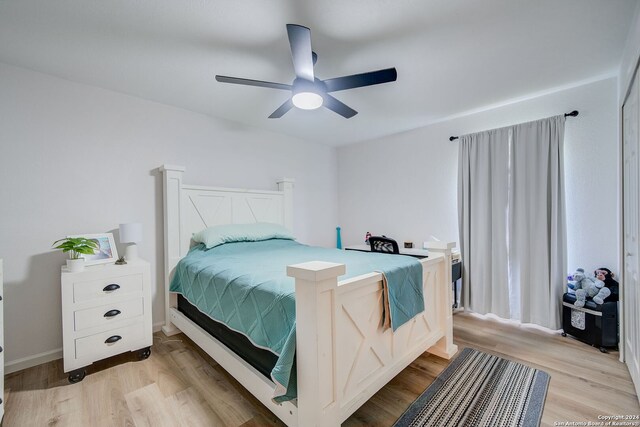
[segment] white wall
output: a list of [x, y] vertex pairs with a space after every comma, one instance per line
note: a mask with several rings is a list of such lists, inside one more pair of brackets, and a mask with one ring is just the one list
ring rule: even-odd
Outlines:
[[568, 270], [582, 266], [588, 270], [607, 265], [616, 272], [620, 271], [619, 263], [618, 140], [617, 78], [607, 79], [562, 90], [497, 108], [441, 122], [430, 126], [364, 143], [338, 148], [339, 189], [339, 215], [345, 244], [363, 243], [365, 232], [387, 235], [401, 241], [423, 242], [433, 235], [443, 240], [458, 241], [457, 210], [457, 142], [449, 142], [449, 136], [470, 133], [538, 119], [578, 109], [579, 117], [566, 119], [565, 156], [568, 232]]
[[623, 104], [636, 68], [638, 60], [640, 56], [640, 2], [638, 2], [631, 24], [623, 52], [623, 54], [620, 66], [619, 81], [619, 106]]
[[155, 286], [153, 304], [154, 323], [163, 320], [162, 189], [160, 175], [154, 170], [164, 163], [186, 165], [185, 182], [191, 184], [276, 189], [276, 179], [283, 176], [296, 178], [294, 194], [295, 230], [301, 241], [326, 246], [334, 245], [337, 214], [337, 165], [335, 149], [302, 141], [295, 138], [257, 130], [183, 110], [17, 68], [0, 63], [0, 258], [4, 258], [6, 360], [9, 365], [18, 359], [61, 349], [60, 267], [64, 262], [64, 254], [51, 250], [51, 242], [68, 234], [105, 232], [117, 228], [120, 222], [141, 221], [144, 226], [144, 241], [139, 245], [140, 255], [152, 262], [152, 273]]

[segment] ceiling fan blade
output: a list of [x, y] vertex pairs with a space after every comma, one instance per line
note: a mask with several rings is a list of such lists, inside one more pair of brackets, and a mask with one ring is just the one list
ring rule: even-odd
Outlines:
[[327, 108], [348, 119], [359, 113], [345, 104], [330, 95], [326, 94], [324, 96], [324, 101], [323, 105]]
[[324, 80], [327, 90], [327, 92], [331, 92], [378, 84], [396, 81], [397, 77], [397, 72], [395, 68], [389, 68], [381, 70], [358, 74], [347, 76]]
[[303, 26], [292, 24], [287, 24], [287, 31], [290, 44], [293, 63], [296, 76], [303, 79], [313, 82], [314, 80], [313, 61], [313, 55], [311, 47], [311, 40], [310, 29]]
[[287, 90], [291, 90], [292, 86], [290, 85], [272, 82], [263, 81], [232, 77], [226, 76], [216, 75], [215, 77], [218, 82], [237, 84], [278, 89]]
[[293, 100], [289, 99], [288, 100], [284, 102], [281, 106], [272, 113], [268, 118], [280, 118], [294, 106], [292, 101]]

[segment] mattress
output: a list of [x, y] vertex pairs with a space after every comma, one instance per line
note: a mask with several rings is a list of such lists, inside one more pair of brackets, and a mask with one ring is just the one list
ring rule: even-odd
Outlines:
[[339, 250], [306, 246], [290, 240], [273, 239], [268, 241], [227, 243], [207, 250], [203, 245], [195, 246], [178, 264], [170, 287], [171, 291], [181, 294], [202, 313], [233, 331], [244, 336], [254, 347], [268, 351], [277, 356], [277, 362], [269, 374], [275, 385], [274, 400], [283, 401], [295, 398], [297, 394], [295, 373], [295, 279], [286, 276], [286, 266], [316, 260], [346, 264], [346, 273], [341, 280], [376, 271], [382, 272], [386, 278], [391, 326], [395, 329], [425, 309], [422, 291], [422, 266], [418, 260], [404, 256]]
[[178, 310], [184, 314], [191, 320], [243, 359], [267, 378], [270, 378], [270, 375], [276, 364], [278, 357], [273, 352], [255, 347], [248, 338], [241, 334], [230, 329], [223, 324], [212, 319], [201, 311], [194, 305], [181, 295], [178, 295]]

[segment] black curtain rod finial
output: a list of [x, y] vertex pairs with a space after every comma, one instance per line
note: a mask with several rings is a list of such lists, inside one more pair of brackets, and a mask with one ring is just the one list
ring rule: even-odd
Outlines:
[[454, 136], [452, 136], [448, 139], [451, 141], [453, 141], [459, 138], [460, 137]]

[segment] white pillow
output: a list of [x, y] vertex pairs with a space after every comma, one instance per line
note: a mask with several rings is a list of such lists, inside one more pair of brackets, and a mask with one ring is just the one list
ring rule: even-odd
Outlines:
[[267, 223], [252, 223], [250, 224], [228, 224], [209, 227], [193, 235], [193, 240], [198, 243], [203, 243], [209, 249], [226, 243], [237, 242], [262, 241], [272, 239], [277, 239], [296, 240], [291, 232], [279, 224]]

